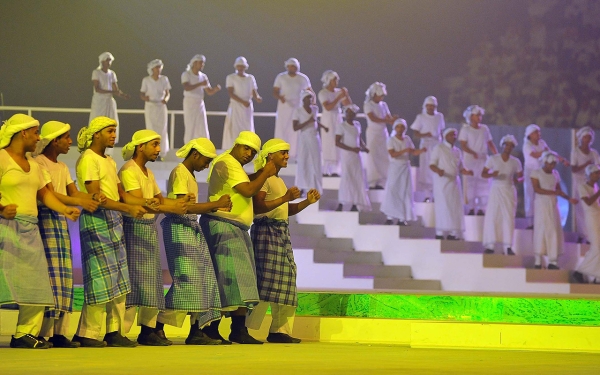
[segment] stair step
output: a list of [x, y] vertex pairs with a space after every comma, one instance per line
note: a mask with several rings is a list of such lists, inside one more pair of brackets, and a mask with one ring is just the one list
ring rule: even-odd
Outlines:
[[320, 238], [291, 234], [291, 239], [292, 247], [295, 249], [314, 249], [318, 246]]
[[399, 228], [400, 238], [421, 239], [435, 239], [435, 228], [430, 228], [422, 226], [419, 220], [419, 224], [412, 225], [406, 226], [400, 226]]
[[558, 270], [536, 269], [526, 269], [526, 281], [529, 282], [552, 283], [569, 283], [569, 279], [570, 271], [566, 270]]
[[315, 246], [314, 250], [329, 250], [342, 251], [353, 252], [353, 240], [350, 238], [330, 238], [326, 237], [318, 239], [317, 245]]
[[314, 259], [315, 263], [344, 263], [361, 264], [382, 265], [382, 254], [378, 252], [367, 252], [345, 251], [325, 250], [319, 249], [314, 251]]
[[573, 294], [600, 294], [600, 284], [571, 284], [570, 287], [570, 293]]
[[411, 266], [392, 266], [364, 264], [355, 264], [349, 263], [344, 265], [344, 277], [384, 277], [407, 278], [412, 278]]
[[511, 256], [500, 254], [484, 254], [483, 259], [483, 266], [487, 268], [532, 268], [534, 264], [534, 256], [527, 256], [517, 255]]
[[325, 237], [325, 230], [324, 225], [318, 224], [300, 224], [295, 221], [290, 220], [289, 226], [291, 235], [294, 235], [316, 237]]
[[476, 242], [457, 240], [441, 240], [441, 253], [483, 253], [484, 248], [481, 242]]
[[419, 280], [413, 279], [391, 278], [374, 278], [374, 289], [391, 289], [414, 290], [442, 290], [441, 283], [439, 280]]

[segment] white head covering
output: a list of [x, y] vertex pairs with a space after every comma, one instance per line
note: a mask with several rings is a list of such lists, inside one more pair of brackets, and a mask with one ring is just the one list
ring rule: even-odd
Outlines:
[[593, 143], [595, 138], [595, 133], [593, 129], [588, 126], [586, 126], [579, 129], [576, 133], [576, 137], [578, 141], [579, 145], [581, 145], [582, 139], [585, 135], [590, 135], [591, 137], [591, 143]]
[[152, 75], [152, 69], [155, 67], [160, 66], [164, 66], [162, 60], [158, 59], [154, 59], [147, 64], [147, 71], [150, 76]]
[[254, 162], [254, 168], [255, 172], [263, 168], [267, 161], [267, 156], [273, 153], [286, 150], [290, 150], [290, 144], [283, 140], [278, 138], [274, 138], [264, 143], [261, 150], [257, 154], [257, 156]]
[[200, 153], [200, 154], [212, 159], [217, 158], [216, 149], [213, 143], [207, 138], [197, 138], [193, 139], [181, 148], [176, 152], [176, 156], [180, 158], [186, 158], [189, 154], [192, 149], [194, 149]]
[[327, 87], [332, 80], [336, 78], [339, 80], [340, 79], [338, 74], [335, 71], [331, 70], [327, 70], [322, 74], [321, 81], [323, 83], [323, 87]]
[[542, 165], [546, 163], [553, 163], [558, 161], [557, 154], [553, 151], [544, 151], [541, 156], [539, 160]]
[[246, 58], [242, 56], [238, 56], [240, 57], [237, 57], [234, 63], [234, 68], [238, 69], [237, 68], [238, 65], [241, 65], [245, 66], [246, 70], [249, 66], [249, 65]]
[[93, 135], [98, 132], [107, 127], [112, 126], [116, 126], [118, 125], [116, 121], [110, 118], [104, 116], [100, 116], [93, 119], [87, 127], [82, 127], [78, 133], [77, 138], [77, 143], [78, 149], [80, 153], [84, 152], [88, 148], [89, 148], [92, 142]]
[[35, 119], [30, 116], [23, 114], [15, 114], [5, 121], [0, 128], [0, 149], [6, 148], [10, 143], [14, 135], [19, 132], [39, 125], [39, 121]]
[[301, 100], [303, 101], [305, 97], [310, 96], [310, 97], [314, 97], [314, 95], [312, 91], [308, 90], [304, 89], [306, 90], [302, 90], [301, 95]]
[[392, 127], [393, 128], [390, 136], [393, 137], [397, 134], [395, 127], [400, 124], [404, 125], [404, 132], [402, 133], [403, 137], [406, 132], [407, 128], [407, 123], [405, 119], [399, 118], [395, 120]]
[[132, 137], [132, 141], [126, 144], [122, 149], [122, 158], [126, 161], [132, 158], [135, 151], [136, 146], [149, 142], [156, 139], [161, 139], [161, 136], [157, 132], [148, 129], [144, 129], [135, 132]]
[[291, 65], [295, 65], [298, 71], [300, 71], [300, 65], [299, 61], [295, 58], [292, 57], [285, 61], [285, 67], [287, 70], [287, 66]]
[[438, 103], [437, 98], [434, 96], [429, 96], [425, 98], [422, 107], [422, 113], [427, 113], [426, 106], [427, 104], [433, 105], [437, 108], [434, 109], [434, 114], [437, 113], [437, 109]]
[[504, 136], [503, 136], [500, 141], [500, 146], [504, 146], [504, 144], [508, 142], [513, 143], [514, 147], [515, 146], [519, 145], [516, 139], [513, 135], [509, 134], [508, 134]]
[[467, 124], [470, 124], [470, 119], [471, 115], [475, 114], [479, 114], [483, 115], [485, 114], [485, 110], [481, 107], [477, 105], [471, 105], [463, 112], [463, 116]]
[[233, 147], [219, 155], [214, 159], [209, 171], [207, 182], [210, 178], [214, 165], [222, 158], [226, 155], [231, 153], [232, 149], [238, 144], [248, 146], [254, 149], [257, 153], [260, 152], [261, 144], [261, 140], [259, 136], [255, 133], [251, 131], [242, 131], [235, 140]]
[[443, 132], [443, 139], [445, 140], [446, 135], [450, 133], [451, 132], [455, 132], [453, 133], [458, 134], [457, 129], [453, 128], [446, 128]]
[[108, 59], [109, 59], [112, 61], [114, 61], [115, 60], [113, 55], [109, 52], [103, 52], [103, 53], [99, 55], [99, 64], [98, 69], [101, 69], [102, 67], [102, 62]]
[[205, 56], [200, 54], [196, 54], [190, 61], [188, 65], [186, 70], [191, 70], [193, 65], [196, 61], [201, 61], [206, 62], [206, 58]]
[[600, 167], [598, 165], [594, 164], [589, 164], [591, 165], [586, 166], [585, 170], [585, 174], [588, 179], [590, 175], [595, 172], [600, 171]]
[[366, 97], [365, 102], [367, 102], [373, 98], [376, 95], [380, 96], [381, 95], [387, 95], [386, 85], [380, 82], [374, 82], [374, 83], [370, 85], [370, 86], [366, 92]]
[[49, 144], [53, 140], [62, 135], [68, 132], [71, 128], [69, 124], [64, 123], [57, 121], [48, 121], [42, 125], [40, 132], [40, 141], [37, 143], [35, 152], [32, 154], [35, 156], [42, 154], [45, 149]]
[[359, 108], [356, 104], [349, 104], [345, 106], [343, 106], [342, 111], [343, 115], [345, 116], [347, 110], [350, 110], [356, 114], [358, 114], [360, 110], [360, 106]]
[[536, 131], [541, 131], [540, 127], [538, 125], [534, 124], [531, 124], [527, 126], [525, 130], [524, 142], [527, 142], [528, 140], [529, 135], [530, 135]]

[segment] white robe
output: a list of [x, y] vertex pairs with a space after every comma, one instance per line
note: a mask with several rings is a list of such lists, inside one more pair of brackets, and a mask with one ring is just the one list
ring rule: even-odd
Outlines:
[[[119, 124], [119, 121], [116, 102], [111, 93], [98, 93], [94, 88], [92, 98], [90, 114], [88, 124], [96, 117], [103, 116], [113, 119]], [[92, 73], [92, 81], [96, 80], [99, 81], [99, 88], [104, 90], [113, 91], [113, 83], [118, 82], [116, 73], [110, 69], [105, 73], [100, 69], [95, 69]], [[115, 143], [118, 143], [119, 139], [119, 126], [116, 127], [116, 139]]]
[[[348, 150], [340, 149], [341, 163], [341, 174], [340, 187], [338, 191], [338, 199], [340, 203], [356, 205], [360, 211], [371, 211], [371, 205], [367, 191], [365, 171], [363, 167], [361, 158], [359, 154]], [[336, 126], [336, 135], [342, 135], [341, 142], [350, 147], [360, 147], [360, 139], [361, 127], [359, 121], [354, 121], [352, 125], [345, 121]]]
[[492, 137], [488, 127], [481, 123], [477, 129], [469, 125], [463, 125], [459, 132], [458, 141], [466, 141], [468, 147], [479, 155], [477, 159], [469, 153], [464, 153], [464, 167], [469, 170], [474, 172], [473, 176], [463, 175], [465, 202], [470, 209], [480, 209], [486, 206], [489, 195], [489, 180], [481, 177], [481, 173], [487, 160], [488, 148], [488, 142], [492, 140]]
[[[581, 263], [577, 269], [581, 273], [599, 278], [600, 278], [600, 205], [597, 199], [593, 204], [589, 206], [584, 202], [580, 201], [579, 205], [582, 205], [585, 219], [585, 224], [589, 234], [588, 239], [590, 242], [590, 247]], [[578, 186], [578, 197], [590, 197], [597, 192], [597, 186], [593, 187], [584, 182]]]
[[[414, 211], [414, 206], [412, 186], [411, 166], [408, 152], [402, 155], [391, 159], [388, 172], [388, 177], [385, 188], [385, 194], [384, 199], [381, 205], [381, 211], [389, 217], [396, 218], [402, 221], [415, 221], [416, 217]], [[414, 144], [410, 138], [406, 135], [402, 140], [394, 136], [389, 138], [387, 145], [387, 150], [400, 151], [409, 148], [414, 148]]]
[[300, 133], [298, 137], [297, 169], [295, 179], [295, 184], [299, 189], [308, 190], [312, 188], [316, 189], [322, 194], [321, 150], [321, 142], [318, 130], [317, 115], [318, 117], [318, 106], [312, 105], [310, 114], [303, 107], [297, 108], [293, 116], [293, 120], [297, 120], [300, 124], [312, 118], [314, 119], [313, 123], [306, 126], [297, 132]]
[[322, 148], [322, 164], [324, 173], [328, 174], [339, 173], [339, 158], [340, 149], [335, 144], [336, 126], [343, 121], [342, 115], [340, 110], [341, 104], [341, 100], [330, 110], [326, 110], [323, 103], [328, 102], [333, 102], [342, 90], [336, 87], [333, 92], [323, 88], [318, 94], [318, 98], [322, 105], [323, 109], [321, 116], [321, 122], [325, 127], [329, 128], [329, 132], [322, 130], [321, 132]]
[[230, 101], [224, 123], [222, 146], [222, 150], [227, 150], [233, 146], [235, 140], [241, 131], [255, 131], [253, 117], [253, 104], [252, 100], [254, 90], [258, 90], [254, 75], [246, 74], [242, 77], [236, 73], [232, 73], [226, 77], [226, 88], [232, 87], [234, 94], [243, 100], [250, 102], [250, 106], [246, 107], [241, 103], [232, 99]]
[[437, 111], [434, 115], [429, 115], [425, 113], [418, 114], [415, 119], [410, 128], [421, 133], [430, 133], [434, 136], [421, 138], [419, 148], [426, 148], [427, 151], [419, 155], [419, 166], [417, 174], [417, 190], [431, 194], [432, 194], [433, 188], [433, 172], [429, 169], [431, 153], [434, 147], [441, 142], [441, 134], [445, 127], [445, 120], [443, 114]]
[[[570, 161], [571, 165], [581, 166], [590, 161], [594, 164], [600, 164], [600, 156], [597, 150], [593, 149], [586, 155], [577, 146], [572, 149]], [[575, 205], [574, 206], [574, 231], [578, 233], [581, 237], [588, 238], [588, 232], [586, 228], [587, 227], [585, 223], [584, 204], [580, 203]], [[578, 173], [572, 172], [572, 186], [573, 198], [580, 199], [578, 186], [586, 182], [585, 171], [581, 169]]]
[[144, 109], [145, 124], [147, 129], [153, 130], [161, 135], [161, 150], [160, 155], [164, 157], [169, 152], [168, 119], [167, 105], [162, 102], [166, 95], [166, 90], [171, 90], [170, 82], [166, 76], [161, 75], [156, 82], [152, 77], [148, 76], [143, 78], [140, 91], [150, 98], [145, 102]]
[[[208, 86], [203, 85], [189, 91], [184, 90], [183, 97], [184, 127], [184, 145], [193, 139], [201, 137], [210, 138], [204, 101], [204, 88]], [[205, 81], [210, 85], [208, 78], [204, 73], [200, 72], [196, 75], [190, 69], [182, 73], [181, 80], [182, 83], [196, 84]]]
[[525, 142], [523, 146], [524, 164], [524, 194], [525, 216], [529, 218], [534, 217], [534, 191], [531, 182], [531, 173], [535, 170], [541, 168], [538, 158], [531, 157], [531, 152], [541, 152], [549, 149], [546, 143], [543, 139], [540, 139], [537, 146], [527, 140]]
[[364, 112], [367, 117], [366, 142], [367, 147], [370, 151], [367, 155], [367, 175], [368, 185], [371, 187], [378, 185], [384, 186], [386, 182], [389, 163], [389, 155], [386, 149], [387, 141], [389, 137], [388, 129], [386, 124], [376, 123], [369, 119], [368, 114], [372, 113], [379, 118], [384, 118], [391, 115], [387, 103], [381, 101], [378, 103], [371, 100], [364, 103]]
[[492, 179], [490, 194], [484, 218], [483, 237], [483, 245], [488, 249], [493, 249], [494, 244], [498, 243], [502, 244], [504, 248], [512, 247], [515, 224], [515, 219], [517, 204], [517, 193], [514, 184], [514, 179], [515, 175], [522, 171], [522, 166], [520, 161], [511, 155], [505, 163], [500, 153], [489, 157], [484, 167], [489, 169], [490, 173], [497, 171], [500, 174]]
[[[557, 200], [557, 196], [553, 195], [545, 195], [535, 194], [534, 201], [534, 224], [533, 243], [535, 255], [547, 255], [550, 262], [555, 262], [560, 254], [563, 252], [564, 240]], [[538, 180], [542, 189], [555, 191], [557, 185], [560, 181], [559, 173], [555, 170], [550, 173], [545, 173], [542, 168], [532, 171], [531, 178]]]
[[435, 218], [436, 231], [443, 231], [460, 232], [464, 231], [465, 226], [462, 199], [462, 189], [459, 176], [462, 164], [462, 152], [457, 148], [444, 141], [435, 147], [431, 155], [430, 165], [435, 165], [444, 171], [444, 175], [440, 177], [437, 173], [433, 173], [433, 187]]
[[292, 77], [287, 72], [283, 72], [277, 75], [274, 83], [274, 87], [279, 88], [280, 95], [285, 96], [285, 104], [278, 100], [277, 103], [274, 137], [282, 139], [286, 141], [290, 144], [290, 150], [289, 152], [290, 158], [295, 159], [297, 154], [297, 134], [293, 131], [292, 119], [295, 109], [302, 105], [300, 96], [301, 92], [311, 86], [309, 78], [302, 73], [298, 72]]

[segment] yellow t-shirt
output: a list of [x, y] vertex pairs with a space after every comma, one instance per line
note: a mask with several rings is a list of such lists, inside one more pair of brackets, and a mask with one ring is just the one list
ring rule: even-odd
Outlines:
[[213, 167], [209, 180], [208, 195], [211, 202], [218, 200], [223, 195], [230, 195], [232, 203], [232, 208], [231, 212], [217, 211], [210, 214], [241, 223], [247, 226], [251, 226], [253, 219], [253, 211], [252, 198], [247, 198], [237, 192], [234, 188], [238, 184], [250, 181], [248, 176], [239, 162], [232, 155], [228, 154], [222, 157]]
[[30, 168], [29, 172], [25, 172], [12, 158], [3, 148], [0, 152], [0, 191], [2, 195], [0, 202], [2, 205], [17, 204], [17, 214], [37, 217], [38, 213], [37, 202], [36, 196], [38, 191], [50, 182], [49, 178], [44, 176], [41, 168], [35, 160], [28, 156], [27, 159], [29, 162]]
[[193, 174], [180, 162], [171, 172], [167, 186], [168, 198], [177, 199], [177, 195], [184, 195], [192, 193], [196, 196], [196, 202], [198, 202], [198, 184]]
[[[265, 182], [261, 190], [261, 191], [266, 193], [265, 201], [269, 201], [274, 200], [281, 197], [285, 195], [287, 191], [287, 188], [283, 180], [278, 176], [270, 176]], [[271, 219], [282, 220], [288, 220], [288, 202], [285, 203], [266, 213], [256, 215], [257, 218], [263, 217], [267, 217]]]
[[[121, 167], [119, 172], [119, 176], [124, 190], [128, 192], [134, 190], [141, 190], [143, 198], [150, 199], [161, 193], [157, 185], [152, 171], [147, 167], [148, 176], [145, 175], [137, 163], [132, 158]], [[150, 219], [154, 218], [155, 214], [146, 214], [142, 217], [146, 219]]]
[[74, 182], [71, 177], [71, 175], [68, 166], [64, 163], [60, 161], [55, 163], [42, 154], [41, 154], [33, 158], [40, 166], [47, 179], [50, 178], [55, 192], [65, 195], [67, 195], [67, 191], [66, 187]]
[[100, 185], [100, 191], [108, 198], [115, 201], [119, 201], [120, 197], [118, 193], [118, 185], [120, 181], [117, 173], [115, 161], [109, 156], [102, 157], [90, 149], [86, 149], [80, 156], [76, 163], [76, 176], [80, 191], [88, 193], [85, 184], [86, 181], [99, 181]]

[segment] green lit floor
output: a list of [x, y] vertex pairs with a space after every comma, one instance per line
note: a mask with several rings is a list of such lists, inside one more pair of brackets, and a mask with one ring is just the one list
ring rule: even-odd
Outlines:
[[418, 349], [396, 346], [344, 344], [306, 343], [295, 345], [267, 344], [259, 346], [234, 345], [227, 347], [191, 347], [178, 342], [173, 346], [164, 348], [140, 347], [130, 349], [120, 348], [86, 349], [53, 349], [37, 351], [9, 349], [7, 336], [0, 338], [0, 373], [6, 374], [228, 374], [439, 374], [551, 374], [596, 373], [600, 364], [600, 357], [596, 354], [502, 351]]

